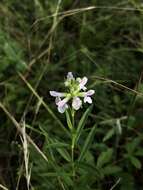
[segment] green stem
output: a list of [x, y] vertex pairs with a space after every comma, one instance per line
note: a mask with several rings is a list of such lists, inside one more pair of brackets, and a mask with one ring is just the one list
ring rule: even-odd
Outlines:
[[75, 121], [74, 116], [75, 118], [75, 113], [74, 109], [71, 110], [72, 122], [72, 130], [71, 133], [72, 137], [71, 141], [72, 139], [71, 146], [71, 151], [72, 165], [72, 173], [74, 179], [75, 173], [74, 159], [74, 155], [75, 141], [75, 131], [74, 127]]
[[71, 148], [72, 158], [72, 162], [74, 162], [74, 151], [75, 141], [75, 137], [73, 132], [72, 137], [72, 141]]
[[74, 180], [75, 175], [75, 171], [74, 158], [74, 151], [75, 141], [75, 137], [73, 132], [72, 137], [72, 141], [71, 148], [71, 152], [72, 166], [72, 170], [73, 182]]
[[73, 131], [74, 129], [74, 123], [75, 123], [74, 119], [75, 113], [74, 109], [71, 110], [72, 121]]

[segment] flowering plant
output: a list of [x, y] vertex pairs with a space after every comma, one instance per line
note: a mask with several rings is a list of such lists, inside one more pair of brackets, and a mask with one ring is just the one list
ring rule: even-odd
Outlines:
[[[91, 107], [87, 109], [85, 113], [83, 115], [77, 127], [75, 127], [75, 111], [79, 110], [81, 107], [83, 102], [86, 103], [92, 104], [92, 101], [91, 96], [95, 93], [94, 90], [87, 90], [87, 87], [85, 86], [88, 80], [87, 77], [79, 78], [75, 78], [72, 73], [73, 72], [68, 72], [66, 79], [64, 83], [65, 86], [67, 90], [64, 92], [50, 91], [50, 95], [54, 97], [55, 97], [55, 102], [60, 113], [66, 113], [66, 116], [67, 124], [70, 130], [71, 134], [71, 156], [72, 172], [73, 180], [76, 175], [76, 171], [74, 159], [75, 158], [74, 153], [75, 145], [76, 145], [84, 127], [86, 118], [89, 113], [91, 109], [90, 110]], [[89, 135], [86, 141], [85, 140], [85, 145], [83, 148], [83, 150], [80, 155], [79, 160], [82, 159], [83, 155], [83, 152], [88, 142], [88, 139], [92, 139], [91, 138], [93, 134], [94, 128], [93, 128], [89, 134]], [[72, 108], [70, 109], [68, 111], [68, 108]]]
[[[79, 78], [74, 78], [72, 72], [68, 72], [66, 80], [64, 84], [67, 89], [67, 92], [64, 92], [50, 91], [50, 95], [54, 97], [56, 97], [56, 99], [55, 101], [58, 108], [58, 110], [60, 113], [64, 113], [67, 108], [69, 107], [68, 103], [71, 99], [72, 101], [72, 107], [75, 111], [76, 110], [80, 109], [82, 105], [82, 101], [81, 98], [83, 98], [83, 102], [86, 103], [86, 102], [90, 104], [92, 103], [92, 101], [91, 97], [94, 93], [94, 90], [88, 90], [87, 92], [86, 84], [88, 80], [87, 77]], [[61, 99], [62, 98], [64, 99]]]

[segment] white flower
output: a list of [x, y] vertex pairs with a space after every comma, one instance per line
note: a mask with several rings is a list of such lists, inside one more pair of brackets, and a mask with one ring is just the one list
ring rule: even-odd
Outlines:
[[67, 77], [67, 79], [74, 79], [72, 72], [68, 72]]
[[54, 97], [64, 97], [65, 95], [65, 93], [61, 93], [56, 91], [50, 91], [50, 95]]
[[57, 103], [58, 107], [62, 107], [68, 102], [69, 98], [68, 97], [64, 98], [63, 100], [61, 100]]
[[65, 111], [68, 107], [68, 105], [66, 104], [62, 106], [63, 107], [58, 106], [58, 110], [60, 113], [64, 113]]
[[[94, 90], [90, 90], [86, 91], [87, 90], [86, 86], [85, 86], [88, 80], [87, 77], [79, 78], [74, 79], [72, 72], [68, 72], [67, 77], [67, 78], [64, 84], [68, 88], [68, 92], [65, 93], [61, 92], [54, 91], [50, 91], [50, 95], [57, 98], [56, 99], [55, 102], [58, 108], [58, 111], [63, 114], [68, 107], [68, 103], [71, 99], [72, 101], [72, 108], [75, 110], [77, 110], [81, 108], [82, 104], [82, 100], [79, 98], [83, 98], [83, 102], [86, 103], [86, 102], [90, 104], [92, 103], [92, 100], [90, 96], [92, 96], [95, 92]], [[63, 99], [60, 98], [64, 97], [63, 98]]]
[[90, 96], [94, 94], [96, 92], [93, 90], [88, 90], [85, 94], [87, 95], [85, 96]]
[[84, 90], [84, 91], [88, 88], [85, 87], [85, 83], [86, 84], [88, 80], [87, 77], [83, 77], [82, 79], [80, 78], [78, 79], [79, 83], [79, 88], [80, 90]]
[[88, 102], [90, 105], [92, 102], [92, 101], [91, 97], [85, 96], [84, 99], [84, 103]]
[[64, 84], [65, 84], [66, 87], [70, 86], [73, 80], [74, 82], [75, 78], [73, 76], [72, 72], [68, 72], [67, 77], [67, 79]]
[[92, 100], [90, 96], [94, 94], [96, 92], [94, 90], [90, 90], [86, 92], [85, 91], [84, 99], [84, 103], [86, 103], [86, 102], [90, 104], [92, 103]]
[[82, 103], [82, 102], [79, 97], [74, 97], [72, 103], [72, 107], [76, 110], [77, 110], [81, 107]]
[[60, 97], [56, 97], [56, 100], [55, 100], [57, 107], [58, 105], [58, 110], [60, 113], [64, 113], [65, 111], [68, 107], [67, 103], [69, 99], [70, 98], [64, 98], [62, 101]]

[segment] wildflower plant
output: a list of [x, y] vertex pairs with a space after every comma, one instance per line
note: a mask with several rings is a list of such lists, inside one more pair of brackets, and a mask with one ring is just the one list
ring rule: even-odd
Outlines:
[[[84, 76], [83, 78], [75, 78], [72, 73], [73, 72], [68, 72], [64, 85], [66, 89], [66, 92], [64, 92], [50, 91], [50, 95], [54, 97], [55, 97], [55, 102], [59, 112], [61, 113], [65, 113], [68, 127], [69, 127], [71, 136], [71, 155], [72, 171], [72, 175], [74, 178], [76, 174], [75, 159], [74, 153], [75, 151], [75, 147], [82, 132], [88, 116], [91, 110], [91, 106], [87, 109], [81, 118], [76, 128], [75, 123], [75, 112], [81, 108], [83, 103], [85, 103], [92, 104], [92, 100], [91, 96], [95, 93], [93, 89], [88, 90], [86, 86], [88, 79], [88, 78]], [[94, 134], [94, 131], [95, 127], [93, 127], [90, 132], [86, 139], [78, 159], [78, 161], [82, 160], [84, 154], [88, 149], [88, 147], [91, 141]]]

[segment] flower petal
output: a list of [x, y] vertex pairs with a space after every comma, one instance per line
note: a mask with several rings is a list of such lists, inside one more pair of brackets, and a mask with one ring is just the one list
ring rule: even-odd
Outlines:
[[83, 77], [79, 83], [80, 90], [81, 89], [85, 89], [86, 88], [85, 85], [86, 84], [88, 80], [87, 77]]
[[92, 101], [91, 97], [85, 96], [84, 99], [84, 103], [86, 103], [86, 102], [90, 104], [92, 103]]
[[65, 95], [65, 93], [63, 93], [55, 91], [51, 91], [49, 92], [51, 96], [56, 97], [64, 97]]
[[58, 105], [58, 110], [60, 113], [64, 113], [65, 111], [68, 107], [68, 105], [66, 103], [65, 105], [61, 107], [59, 106]]
[[74, 79], [72, 72], [68, 72], [67, 77], [67, 79]]
[[77, 110], [81, 107], [82, 103], [82, 102], [79, 97], [75, 97], [74, 99], [73, 97], [72, 106], [75, 110]]
[[57, 106], [58, 104], [61, 100], [61, 98], [60, 97], [56, 97], [55, 102]]
[[82, 88], [84, 92], [85, 90], [86, 92], [87, 88], [85, 86]]
[[89, 90], [86, 92], [86, 96], [90, 96], [94, 94], [96, 92], [93, 90]]
[[62, 107], [68, 102], [69, 98], [65, 97], [67, 98], [65, 98], [62, 100], [57, 102], [58, 107]]

